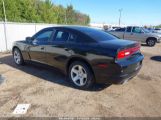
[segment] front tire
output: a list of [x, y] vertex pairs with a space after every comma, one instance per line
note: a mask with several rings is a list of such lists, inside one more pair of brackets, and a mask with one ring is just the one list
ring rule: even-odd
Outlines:
[[92, 72], [88, 65], [87, 66], [84, 62], [76, 61], [77, 62], [73, 62], [69, 67], [68, 73], [69, 79], [74, 87], [78, 88], [79, 89], [89, 89], [91, 86], [92, 88], [92, 86], [94, 82], [94, 77]]
[[147, 45], [151, 47], [155, 46], [156, 42], [156, 40], [154, 39], [148, 39], [147, 41]]
[[18, 48], [14, 48], [13, 53], [14, 62], [18, 65], [24, 65], [24, 61], [20, 50]]

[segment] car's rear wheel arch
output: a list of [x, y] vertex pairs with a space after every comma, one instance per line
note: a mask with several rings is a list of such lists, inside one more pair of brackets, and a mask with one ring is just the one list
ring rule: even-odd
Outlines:
[[95, 75], [93, 70], [91, 66], [88, 61], [82, 58], [76, 57], [74, 57], [72, 58], [67, 62], [66, 69], [66, 73], [68, 73], [70, 65], [74, 62], [78, 61], [81, 62], [85, 63], [87, 65], [91, 71], [95, 79]]

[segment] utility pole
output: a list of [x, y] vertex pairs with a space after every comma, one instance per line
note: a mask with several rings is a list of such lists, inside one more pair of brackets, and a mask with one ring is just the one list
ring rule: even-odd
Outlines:
[[119, 27], [121, 25], [121, 21], [122, 13], [123, 9], [119, 9]]
[[4, 0], [2, 0], [3, 6], [4, 18], [5, 16], [4, 21], [6, 22], [7, 21], [6, 16], [6, 12], [4, 2]]
[[2, 0], [3, 6], [4, 19], [4, 30], [5, 38], [6, 50], [8, 50], [7, 41], [6, 28], [6, 24], [7, 20], [6, 15], [6, 11], [5, 7], [4, 0]]

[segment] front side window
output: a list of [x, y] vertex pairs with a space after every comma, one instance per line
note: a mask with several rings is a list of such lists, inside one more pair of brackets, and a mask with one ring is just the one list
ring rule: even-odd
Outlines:
[[35, 37], [35, 39], [39, 42], [47, 42], [50, 38], [52, 34], [53, 31], [51, 30], [47, 30], [49, 31], [42, 32]]
[[141, 33], [142, 31], [140, 27], [134, 27], [132, 31], [132, 32], [137, 33]]
[[69, 37], [69, 33], [64, 31], [58, 31], [57, 33], [54, 41], [58, 41], [62, 42], [63, 41], [67, 41]]

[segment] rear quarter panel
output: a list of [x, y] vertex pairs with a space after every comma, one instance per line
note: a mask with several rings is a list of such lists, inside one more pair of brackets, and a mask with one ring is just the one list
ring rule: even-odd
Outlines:
[[98, 65], [101, 64], [109, 64], [114, 63], [115, 59], [114, 58], [115, 55], [113, 51], [109, 49], [100, 47], [98, 44], [82, 44], [84, 45], [78, 44], [73, 45], [75, 44], [71, 45], [72, 54], [69, 58], [68, 60], [72, 59], [73, 58], [80, 58], [86, 61], [87, 62], [88, 62], [92, 69], [95, 75], [98, 76], [99, 73], [101, 69], [98, 68]]

